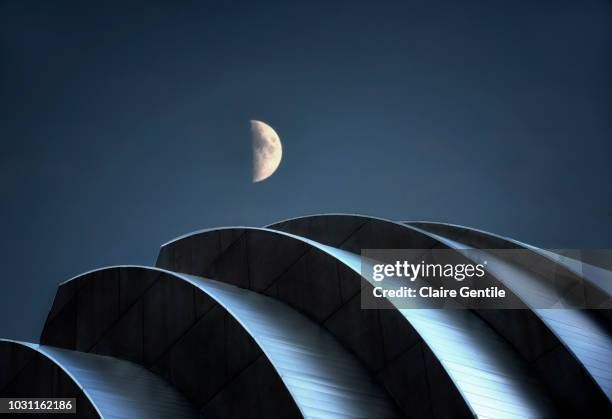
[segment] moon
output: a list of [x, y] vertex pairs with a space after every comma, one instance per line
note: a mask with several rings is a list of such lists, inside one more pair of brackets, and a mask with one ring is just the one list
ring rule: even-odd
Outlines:
[[278, 135], [273, 128], [263, 122], [255, 120], [251, 120], [252, 149], [253, 163], [252, 182], [254, 183], [263, 181], [272, 175], [278, 167], [282, 158], [282, 147], [280, 139]]

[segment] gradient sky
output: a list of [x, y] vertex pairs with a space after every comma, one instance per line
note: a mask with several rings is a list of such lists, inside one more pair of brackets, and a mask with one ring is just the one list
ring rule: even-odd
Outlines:
[[[301, 2], [171, 2], [91, 6], [79, 1], [3, 1], [0, 5], [0, 190], [1, 254], [0, 336], [36, 340], [59, 282], [85, 271], [112, 264], [153, 264], [160, 243], [199, 228], [229, 225], [263, 225], [284, 218], [319, 212], [355, 212], [394, 219], [448, 221], [488, 230], [544, 247], [612, 247], [612, 4], [608, 1], [401, 2], [313, 1]], [[251, 184], [249, 119], [263, 120], [275, 128], [283, 141], [284, 158], [276, 174], [263, 183]]]

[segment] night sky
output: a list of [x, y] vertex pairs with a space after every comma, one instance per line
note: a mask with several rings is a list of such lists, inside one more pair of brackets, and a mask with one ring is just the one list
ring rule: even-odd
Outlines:
[[[283, 218], [322, 212], [363, 213], [392, 219], [446, 221], [481, 228], [544, 247], [612, 248], [612, 5], [609, 1], [347, 2], [309, 0], [304, 2], [161, 2], [120, 2], [93, 7], [80, 1], [4, 1], [0, 3], [0, 162], [1, 222], [0, 337], [36, 340], [58, 283], [89, 269], [116, 264], [153, 264], [160, 244], [195, 229], [231, 225], [264, 225]], [[263, 183], [251, 184], [249, 119], [263, 120], [276, 129], [283, 143], [284, 158], [276, 174]]]

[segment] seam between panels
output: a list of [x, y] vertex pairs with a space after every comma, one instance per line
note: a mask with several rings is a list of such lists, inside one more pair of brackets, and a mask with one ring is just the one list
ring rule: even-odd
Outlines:
[[[89, 352], [99, 344], [110, 333], [111, 329], [117, 325], [126, 313], [127, 314], [150, 290], [150, 289], [160, 281], [162, 274], [160, 271], [155, 279], [150, 285], [145, 288], [138, 298], [123, 311], [119, 313], [116, 319], [104, 330], [100, 336], [85, 352]], [[144, 328], [143, 330], [143, 341], [144, 339]], [[144, 345], [143, 347], [143, 356], [144, 354]], [[75, 343], [75, 349], [76, 347], [76, 341]], [[78, 322], [78, 315], [77, 320]], [[76, 333], [75, 338], [76, 340]]]
[[[152, 367], [158, 364], [176, 345], [202, 321], [211, 311], [217, 307], [221, 307], [223, 309], [216, 301], [211, 307], [206, 310], [203, 314], [196, 318], [195, 318], [194, 322], [190, 325], [166, 347], [166, 349], [150, 363], [151, 368]], [[194, 290], [198, 290], [193, 284]], [[144, 345], [143, 350], [144, 352]], [[144, 322], [144, 316], [143, 319]]]

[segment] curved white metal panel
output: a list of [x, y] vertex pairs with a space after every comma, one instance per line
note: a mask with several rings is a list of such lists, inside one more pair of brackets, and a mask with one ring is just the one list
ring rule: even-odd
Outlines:
[[[382, 418], [397, 417], [398, 413], [394, 403], [383, 390], [369, 375], [353, 355], [341, 346], [329, 332], [286, 304], [267, 296], [231, 285], [208, 279], [152, 267], [132, 265], [121, 265], [89, 271], [87, 275], [114, 269], [133, 269], [163, 273], [170, 278], [190, 284], [217, 303], [234, 318], [253, 339], [270, 362], [292, 397], [295, 404], [304, 417], [313, 418], [327, 417]], [[65, 287], [71, 282], [84, 276], [79, 276], [61, 284]], [[182, 301], [172, 301], [171, 304], [180, 304]]]
[[[498, 244], [502, 243], [504, 248], [516, 248], [528, 250], [539, 256], [543, 260], [554, 263], [585, 280], [605, 293], [608, 297], [612, 297], [612, 272], [608, 270], [595, 266], [584, 261], [579, 261], [563, 255], [547, 250], [504, 236], [493, 233], [483, 230], [456, 224], [438, 222], [416, 221], [407, 221], [402, 224], [429, 231], [427, 233], [436, 234], [451, 239], [438, 230], [430, 231], [431, 227], [444, 227], [477, 235], [485, 240], [495, 240]], [[459, 238], [454, 240], [461, 241]]]
[[[583, 310], [564, 308], [545, 309], [541, 308], [533, 308], [534, 312], [541, 318], [544, 323], [559, 339], [581, 363], [606, 395], [612, 402], [612, 338], [604, 326], [590, 313]], [[480, 253], [489, 260], [495, 260], [494, 264], [489, 264], [489, 270], [502, 282], [530, 307], [541, 307], [550, 305], [556, 301], [547, 301], [553, 293], [547, 291], [548, 282], [543, 280], [536, 274], [500, 258], [485, 250], [478, 250], [466, 244], [435, 234], [443, 242], [453, 248], [460, 249], [469, 249]]]
[[[525, 363], [503, 338], [496, 333], [481, 319], [468, 310], [440, 309], [398, 309], [418, 332], [437, 357], [477, 417], [547, 417], [553, 415], [554, 409], [551, 401], [545, 394]], [[351, 267], [360, 266], [357, 262], [359, 256], [343, 250], [337, 249], [330, 252]]]
[[324, 329], [283, 303], [260, 294], [220, 282], [184, 274], [175, 274], [188, 281], [213, 298], [235, 317], [252, 336], [278, 372], [304, 416], [309, 418], [326, 417], [384, 418], [397, 416], [394, 406], [380, 387], [371, 380], [354, 357], [350, 354]]
[[111, 357], [24, 342], [7, 341], [27, 347], [43, 355], [67, 373], [70, 377], [89, 399], [102, 418], [156, 418], [161, 419], [170, 417], [182, 419], [194, 419], [198, 417], [197, 411], [172, 387], [157, 375], [138, 365]]
[[[470, 310], [457, 310], [399, 309], [419, 333], [441, 362], [474, 412], [480, 416], [512, 416], [517, 417], [550, 415], [553, 410], [551, 402], [541, 388], [541, 384], [533, 375], [526, 363], [507, 341]], [[306, 235], [311, 234], [310, 228], [320, 235], [320, 224], [345, 219], [358, 219], [363, 220], [360, 230], [369, 222], [385, 227], [387, 234], [393, 234], [396, 238], [374, 237], [377, 233], [375, 228], [371, 232], [355, 231], [344, 237], [332, 237], [328, 232], [326, 239], [336, 243], [350, 244], [350, 248], [366, 247], [374, 245], [388, 247], [399, 242], [397, 238], [421, 235], [443, 244], [438, 238], [422, 230], [381, 218], [347, 214], [325, 214], [301, 217], [276, 223], [270, 226]], [[343, 260], [356, 271], [360, 270], [360, 256], [344, 250], [325, 246], [328, 252]], [[360, 238], [355, 240], [357, 234]]]
[[[422, 337], [424, 341], [436, 356], [455, 384], [473, 413], [477, 415], [488, 416], [492, 414], [499, 416], [526, 417], [524, 416], [548, 417], [553, 415], [554, 409], [551, 402], [518, 354], [482, 320], [469, 311], [445, 310], [399, 310]], [[352, 269], [356, 274], [355, 278], [359, 278], [361, 266], [361, 257], [351, 252], [317, 242], [308, 238], [285, 232], [263, 228], [248, 228], [254, 230], [270, 234], [270, 240], [275, 236], [291, 237], [322, 251]], [[446, 340], [439, 337], [446, 335], [453, 338]], [[200, 233], [195, 233], [184, 237], [189, 237]], [[409, 228], [398, 224], [398, 227]], [[482, 374], [485, 367], [486, 374]]]

